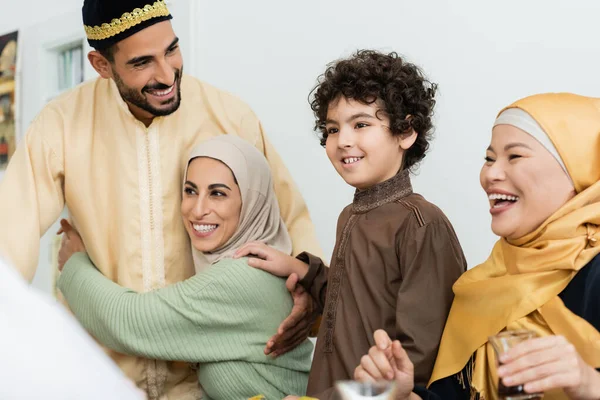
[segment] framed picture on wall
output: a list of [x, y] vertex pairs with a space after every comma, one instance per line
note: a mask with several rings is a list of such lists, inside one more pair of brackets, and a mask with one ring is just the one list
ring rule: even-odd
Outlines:
[[15, 97], [17, 85], [16, 86], [17, 44], [18, 32], [13, 32], [4, 35], [0, 35], [0, 170], [5, 169], [16, 147], [16, 104]]

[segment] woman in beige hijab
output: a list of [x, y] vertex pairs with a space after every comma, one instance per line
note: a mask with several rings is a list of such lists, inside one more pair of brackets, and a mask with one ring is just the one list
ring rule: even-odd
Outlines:
[[[233, 259], [232, 254], [248, 241], [260, 241], [291, 254], [291, 242], [281, 216], [273, 188], [271, 172], [265, 159], [254, 147], [234, 135], [223, 135], [204, 142], [193, 150], [186, 168], [181, 207], [182, 216], [193, 247], [196, 275], [186, 281], [148, 293], [140, 294], [119, 286], [98, 272], [84, 252], [76, 252], [65, 264], [58, 285], [78, 319], [91, 334], [108, 347], [120, 352], [149, 358], [198, 363], [198, 378], [207, 399], [242, 399], [262, 394], [269, 399], [280, 399], [290, 394], [302, 395], [306, 387], [312, 349], [312, 343], [306, 341], [290, 352], [275, 358], [266, 356], [263, 350], [270, 335], [290, 312], [293, 304], [283, 280], [247, 265], [247, 259]], [[70, 240], [79, 240], [75, 231], [69, 231]]]

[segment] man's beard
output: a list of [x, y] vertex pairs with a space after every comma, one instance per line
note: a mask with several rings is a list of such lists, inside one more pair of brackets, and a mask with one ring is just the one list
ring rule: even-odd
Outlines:
[[156, 117], [161, 116], [166, 116], [171, 114], [179, 108], [181, 100], [181, 90], [182, 68], [175, 71], [175, 77], [174, 84], [176, 85], [177, 91], [177, 95], [161, 104], [165, 105], [169, 105], [169, 107], [163, 108], [156, 108], [151, 105], [143, 94], [148, 90], [167, 90], [170, 86], [158, 83], [156, 84], [144, 86], [141, 91], [131, 88], [126, 85], [118, 74], [114, 69], [112, 70], [114, 79], [120, 94], [125, 101], [132, 104], [137, 107], [146, 111]]

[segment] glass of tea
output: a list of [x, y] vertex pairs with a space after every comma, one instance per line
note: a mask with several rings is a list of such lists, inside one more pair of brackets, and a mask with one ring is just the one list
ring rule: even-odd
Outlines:
[[344, 400], [360, 400], [364, 399], [375, 400], [391, 400], [395, 399], [395, 381], [365, 382], [349, 381], [338, 381], [335, 385], [337, 393], [339, 399]]
[[[535, 332], [528, 330], [508, 330], [500, 333], [494, 336], [489, 336], [489, 341], [495, 351], [496, 357], [499, 361], [500, 356], [507, 352], [518, 344], [527, 340], [535, 338], [538, 336]], [[519, 385], [507, 387], [503, 384], [501, 378], [498, 383], [498, 398], [502, 400], [537, 400], [543, 398], [543, 393], [526, 393], [524, 389], [524, 385]]]

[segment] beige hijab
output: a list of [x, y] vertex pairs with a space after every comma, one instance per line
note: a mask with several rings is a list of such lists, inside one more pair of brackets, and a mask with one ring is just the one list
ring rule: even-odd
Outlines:
[[287, 254], [291, 254], [292, 248], [291, 241], [285, 225], [280, 215], [280, 211], [273, 187], [273, 181], [270, 168], [264, 156], [253, 146], [236, 135], [222, 135], [203, 142], [194, 148], [189, 157], [185, 172], [184, 183], [187, 178], [187, 167], [192, 160], [198, 157], [207, 157], [220, 161], [230, 168], [238, 184], [241, 194], [242, 206], [239, 224], [234, 234], [221, 248], [209, 253], [204, 253], [192, 248], [196, 273], [203, 271], [212, 264], [225, 258], [231, 258], [237, 249], [248, 242], [259, 241]]

